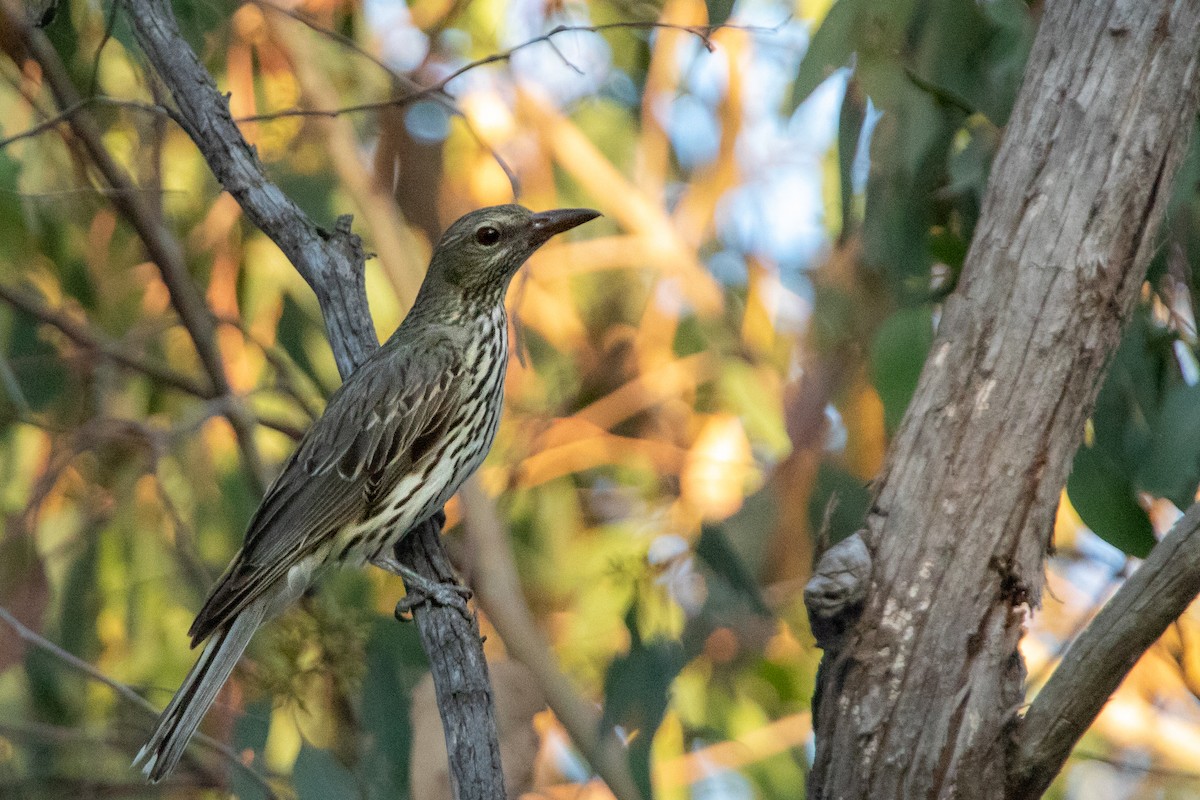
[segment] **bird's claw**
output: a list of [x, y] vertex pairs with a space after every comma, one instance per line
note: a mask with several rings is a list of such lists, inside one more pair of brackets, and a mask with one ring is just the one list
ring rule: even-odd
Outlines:
[[428, 604], [452, 608], [456, 610], [469, 622], [474, 620], [467, 603], [473, 595], [471, 590], [464, 586], [450, 583], [435, 583], [422, 580], [412, 580], [410, 576], [405, 576], [406, 595], [396, 603], [395, 618], [402, 620], [411, 619], [411, 614], [415, 608]]

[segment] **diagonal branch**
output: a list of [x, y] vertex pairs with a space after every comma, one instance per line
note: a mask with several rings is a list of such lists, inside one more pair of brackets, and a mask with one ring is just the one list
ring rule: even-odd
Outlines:
[[96, 95], [82, 99], [30, 128], [0, 140], [0, 150], [14, 143], [40, 134], [68, 121], [79, 111], [91, 105], [103, 105], [128, 108], [155, 114], [171, 115], [170, 111], [164, 107], [129, 99]]
[[114, 342], [103, 338], [65, 313], [49, 308], [31, 293], [0, 284], [0, 299], [26, 314], [56, 329], [79, 347], [108, 359], [132, 371], [148, 376], [163, 384], [204, 399], [212, 399], [216, 396], [211, 387], [202, 384], [190, 376], [125, 350]]
[[1154, 549], [1142, 565], [1118, 590], [1069, 648], [1055, 671], [1033, 701], [1021, 724], [1011, 774], [1010, 798], [1039, 798], [1067, 760], [1074, 746], [1140, 657], [1188, 607], [1200, 592], [1200, 504], [1194, 504]]
[[[47, 307], [30, 293], [0, 283], [0, 300], [39, 321], [53, 327], [81, 349], [97, 355], [131, 371], [203, 400], [215, 402], [225, 415], [244, 413], [245, 408], [240, 399], [231, 395], [221, 396], [208, 385], [203, 384], [186, 374], [125, 349], [99, 332], [90, 329], [64, 312]], [[254, 413], [252, 421], [298, 440], [304, 432], [285, 419], [266, 414]], [[285, 382], [280, 388], [305, 410], [309, 410], [304, 398]], [[278, 365], [276, 370], [286, 377]], [[268, 352], [268, 359], [277, 358]]]
[[[156, 707], [127, 685], [113, 679], [78, 657], [24, 625], [7, 609], [0, 605], [0, 621], [10, 627], [24, 642], [45, 652], [91, 679], [108, 687], [124, 700], [148, 714], [150, 719], [156, 719], [159, 713]], [[218, 753], [237, 768], [241, 770], [256, 782], [268, 798], [277, 797], [269, 782], [255, 770], [243, 762], [241, 755], [227, 745], [204, 734], [198, 732], [194, 739]]]
[[[600, 33], [607, 30], [621, 29], [644, 30], [668, 29], [681, 31], [695, 35], [710, 53], [715, 47], [711, 37], [719, 30], [726, 29], [763, 33], [777, 33], [785, 22], [775, 26], [754, 26], [730, 24], [711, 26], [691, 26], [655, 21], [640, 22], [636, 21], [613, 22], [595, 25], [559, 25], [543, 34], [520, 43], [508, 49], [469, 62], [456, 69], [434, 84], [424, 87], [394, 72], [373, 57], [372, 61], [385, 69], [404, 84], [406, 93], [398, 97], [328, 109], [293, 108], [240, 117], [239, 122], [265, 121], [290, 117], [335, 117], [343, 115], [404, 106], [423, 100], [429, 100], [441, 103], [454, 113], [461, 115], [461, 111], [453, 103], [447, 86], [459, 77], [482, 66], [510, 61], [518, 52], [540, 43], [548, 43], [570, 69], [578, 73], [579, 69], [562, 55], [553, 40], [563, 33], [578, 32]], [[263, 6], [283, 11], [265, 0], [255, 0]], [[325, 33], [324, 29], [307, 22], [312, 29]], [[288, 12], [283, 12], [298, 19], [302, 18]]]
[[227, 96], [220, 95], [215, 82], [178, 31], [170, 8], [149, 0], [132, 0], [129, 17], [139, 43], [177, 103], [177, 120], [195, 143], [219, 182], [238, 202], [249, 220], [275, 242], [316, 294], [321, 307], [329, 340], [343, 378], [378, 346], [367, 304], [363, 271], [365, 258], [359, 238], [350, 231], [349, 218], [340, 218], [333, 232], [319, 227], [267, 177], [253, 147], [245, 140], [230, 114]]
[[642, 794], [631, 776], [625, 747], [611, 727], [606, 727], [596, 706], [581, 696], [567, 676], [561, 671], [526, 602], [508, 539], [494, 504], [481, 487], [477, 477], [467, 480], [460, 494], [469, 552], [487, 559], [469, 574], [469, 581], [478, 593], [477, 601], [501, 638], [509, 655], [526, 666], [536, 679], [550, 707], [580, 752], [618, 800], [640, 800]]

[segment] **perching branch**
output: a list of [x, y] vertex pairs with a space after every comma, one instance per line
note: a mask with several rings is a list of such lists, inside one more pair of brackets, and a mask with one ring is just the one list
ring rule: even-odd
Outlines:
[[[266, 177], [254, 149], [247, 143], [229, 113], [227, 100], [218, 93], [215, 83], [179, 32], [174, 17], [166, 0], [130, 0], [130, 22], [143, 51], [175, 99], [181, 124], [193, 139], [221, 184], [234, 196], [249, 219], [278, 245], [317, 294], [339, 370], [344, 378], [378, 346], [368, 306], [363, 275], [364, 254], [347, 218], [340, 219], [333, 233], [319, 228]], [[414, 616], [424, 643], [438, 642], [438, 648], [452, 648], [464, 657], [453, 661], [429, 653], [439, 697], [452, 698], [457, 712], [469, 709], [474, 725], [469, 731], [445, 725], [451, 768], [460, 791], [475, 787], [491, 787], [488, 794], [474, 795], [481, 800], [504, 797], [498, 758], [470, 759], [479, 752], [498, 753], [499, 748], [490, 693], [480, 689], [488, 685], [479, 635], [473, 624], [454, 608], [432, 605]], [[452, 576], [440, 575], [434, 565], [446, 562], [438, 536], [414, 536], [404, 551], [413, 558], [406, 564], [432, 583], [448, 582]], [[470, 770], [483, 766], [492, 771], [485, 775]], [[445, 718], [449, 700], [440, 707]]]
[[[490, 679], [477, 621], [473, 614], [469, 621], [455, 608], [433, 602], [417, 603], [412, 609], [412, 616], [431, 666], [438, 709], [441, 716], [449, 763], [455, 789], [454, 796], [460, 800], [505, 800], [506, 794]], [[458, 586], [457, 577], [441, 541], [444, 514], [438, 514], [413, 528], [394, 548], [394, 555], [400, 562], [445, 585]], [[466, 623], [470, 636], [458, 635], [458, 625], [448, 624], [451, 618], [457, 623]]]
[[1136, 662], [1200, 593], [1200, 504], [1194, 504], [1152, 551], [1143, 564], [1119, 589], [1069, 648], [1055, 671], [1033, 701], [1019, 729], [1011, 775], [1010, 799], [1039, 798], [1063, 766], [1075, 745]]

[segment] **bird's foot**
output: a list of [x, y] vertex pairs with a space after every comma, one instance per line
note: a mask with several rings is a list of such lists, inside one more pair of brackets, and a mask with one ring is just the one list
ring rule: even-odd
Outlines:
[[467, 602], [473, 596], [471, 590], [464, 586], [453, 583], [434, 582], [396, 562], [396, 571], [400, 573], [405, 583], [406, 593], [405, 597], [398, 601], [395, 608], [395, 614], [398, 619], [409, 619], [413, 610], [421, 605], [431, 604], [455, 609], [469, 622], [474, 621]]
[[466, 587], [450, 584], [427, 584], [427, 587], [416, 587], [410, 582], [406, 581], [407, 594], [396, 603], [395, 616], [401, 620], [409, 620], [414, 609], [427, 604], [447, 607], [455, 609], [469, 622], [474, 621], [467, 602], [473, 594]]

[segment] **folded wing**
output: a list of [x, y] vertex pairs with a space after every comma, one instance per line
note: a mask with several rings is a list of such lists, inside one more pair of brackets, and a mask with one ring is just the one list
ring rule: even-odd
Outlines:
[[331, 543], [338, 530], [367, 518], [374, 498], [386, 495], [391, 487], [382, 484], [400, 478], [413, 441], [440, 424], [452, 401], [450, 393], [462, 364], [448, 338], [413, 344], [387, 343], [360, 367], [331, 398], [323, 415], [314, 423], [269, 489], [250, 523], [242, 549], [209, 596], [189, 632], [194, 646], [223, 626], [278, 581], [285, 580], [291, 568]]

